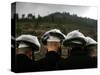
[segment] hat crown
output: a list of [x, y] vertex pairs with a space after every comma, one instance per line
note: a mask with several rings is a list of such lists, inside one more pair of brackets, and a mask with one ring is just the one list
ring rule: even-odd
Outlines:
[[63, 45], [65, 46], [73, 44], [76, 44], [84, 46], [86, 44], [85, 37], [81, 32], [78, 31], [80, 30], [75, 30], [70, 32], [69, 32], [66, 37], [64, 41], [63, 39]]
[[16, 41], [24, 41], [35, 44], [36, 45], [39, 47], [40, 47], [40, 44], [36, 36], [28, 35], [22, 35], [18, 37], [17, 37]]
[[58, 29], [52, 29], [48, 31], [44, 33], [45, 34], [41, 37], [43, 37], [49, 34], [50, 33], [57, 33], [61, 34], [65, 37], [63, 33]]
[[86, 37], [86, 45], [97, 44], [97, 42], [93, 39], [90, 37]]
[[[58, 40], [62, 40], [65, 39], [65, 35], [58, 29], [52, 29], [44, 33], [42, 37], [41, 38], [43, 44], [46, 44], [47, 40], [50, 39], [50, 36], [54, 36], [55, 37], [60, 39]], [[54, 41], [59, 41], [57, 40], [51, 40]]]
[[60, 39], [56, 37], [52, 36], [51, 36], [46, 40], [50, 42], [51, 41], [60, 42]]
[[85, 36], [80, 32], [78, 31], [80, 30], [75, 30], [67, 34], [66, 39], [77, 38], [85, 38]]

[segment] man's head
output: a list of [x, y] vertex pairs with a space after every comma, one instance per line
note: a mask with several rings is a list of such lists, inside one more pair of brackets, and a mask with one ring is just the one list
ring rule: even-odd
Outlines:
[[[44, 33], [42, 37], [41, 36], [41, 40], [43, 44], [43, 45], [47, 45], [47, 41], [49, 37], [50, 39], [50, 36], [53, 36], [55, 39], [55, 37], [60, 39], [60, 44], [63, 40], [64, 38], [65, 40], [65, 35], [58, 29], [52, 29]], [[52, 40], [52, 41], [56, 41], [54, 40], [56, 39]]]
[[73, 31], [68, 33], [65, 40], [63, 41], [63, 45], [69, 49], [67, 49], [69, 53], [69, 56], [71, 54], [75, 54], [79, 55], [82, 54], [83, 50], [83, 48], [86, 42], [85, 41], [85, 36], [80, 32], [78, 31], [80, 30], [75, 30]]
[[56, 52], [60, 50], [61, 46], [61, 43], [64, 38], [65, 40], [65, 36], [60, 30], [56, 29], [51, 29], [53, 30], [50, 30], [44, 33], [44, 34], [41, 39], [43, 44], [45, 45], [48, 51], [56, 51]]
[[86, 47], [85, 48], [89, 56], [94, 57], [98, 56], [97, 55], [97, 42], [93, 39], [90, 37], [86, 37]]
[[20, 54], [24, 54], [30, 58], [31, 58], [35, 59], [33, 57], [35, 56], [33, 55], [35, 51], [39, 51], [40, 45], [40, 44], [36, 36], [28, 35], [22, 35], [20, 36], [16, 39], [16, 40], [18, 44], [18, 46], [17, 53]]
[[23, 54], [27, 56], [31, 59], [32, 59], [32, 46], [30, 46], [30, 45], [23, 42], [21, 42], [18, 47], [17, 50], [17, 54]]
[[64, 47], [65, 46], [72, 45], [70, 44], [75, 45], [73, 44], [78, 45], [85, 45], [85, 42], [86, 44], [84, 33], [83, 35], [80, 31], [79, 33], [79, 30], [76, 30], [69, 32], [63, 42]]
[[40, 45], [39, 41], [37, 37], [32, 35], [22, 35], [18, 37], [17, 36], [16, 40], [19, 45], [22, 41], [23, 42], [26, 44], [28, 44], [33, 47], [34, 47], [34, 51], [39, 51]]

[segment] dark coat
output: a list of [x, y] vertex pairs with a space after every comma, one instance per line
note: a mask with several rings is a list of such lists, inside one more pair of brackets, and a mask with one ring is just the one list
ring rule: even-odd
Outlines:
[[28, 58], [26, 55], [22, 54], [18, 54], [16, 57], [16, 71], [19, 72], [31, 72], [36, 70], [36, 67], [35, 62]]
[[38, 64], [39, 67], [40, 72], [41, 71], [45, 71], [56, 70], [59, 68], [58, 64], [60, 59], [61, 59], [59, 54], [53, 51], [50, 51], [49, 53], [48, 51], [45, 57], [46, 58], [41, 59], [37, 62], [39, 62], [39, 66]]
[[97, 59], [96, 58], [92, 58], [89, 56], [88, 55], [85, 51], [86, 50], [82, 50], [81, 48], [74, 48], [70, 54], [71, 55], [62, 62], [61, 60], [61, 63], [59, 67], [62, 69], [76, 69], [89, 68], [96, 68], [97, 66]]

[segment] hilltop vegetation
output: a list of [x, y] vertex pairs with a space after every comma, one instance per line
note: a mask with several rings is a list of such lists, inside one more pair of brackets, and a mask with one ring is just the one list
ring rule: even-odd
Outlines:
[[34, 15], [31, 14], [28, 14], [26, 18], [24, 13], [22, 16], [22, 19], [21, 17], [20, 19], [18, 14], [15, 14], [16, 22], [16, 28], [17, 36], [21, 35], [22, 34], [30, 34], [35, 35], [39, 37], [41, 37], [41, 36], [45, 31], [55, 28], [59, 29], [65, 34], [66, 34], [71, 31], [77, 29], [78, 29], [83, 33], [85, 34], [83, 35], [89, 36], [95, 39], [96, 41], [97, 39], [96, 40], [97, 36], [97, 20], [92, 19], [83, 17], [79, 17], [76, 15], [70, 15], [70, 14], [65, 12], [61, 13], [60, 12], [57, 12], [50, 14], [46, 16], [42, 17], [41, 17], [39, 14], [37, 19]]

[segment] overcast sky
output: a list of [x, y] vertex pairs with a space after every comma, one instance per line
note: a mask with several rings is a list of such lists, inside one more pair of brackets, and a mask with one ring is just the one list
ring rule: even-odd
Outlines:
[[16, 5], [16, 13], [20, 14], [19, 15], [20, 18], [22, 15], [23, 14], [27, 15], [27, 14], [31, 13], [37, 17], [38, 14], [42, 16], [45, 16], [51, 13], [58, 12], [69, 12], [71, 14], [75, 14], [82, 17], [86, 17], [94, 19], [97, 19], [97, 8], [95, 7], [85, 6], [81, 6], [67, 5], [62, 5], [48, 4], [33, 3], [29, 3], [17, 2]]

